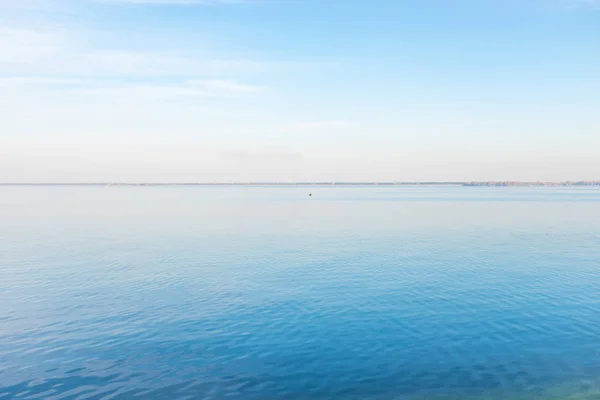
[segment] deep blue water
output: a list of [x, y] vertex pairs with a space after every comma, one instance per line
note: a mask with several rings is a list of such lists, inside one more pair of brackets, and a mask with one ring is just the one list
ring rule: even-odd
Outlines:
[[0, 187], [0, 398], [37, 399], [342, 399], [600, 399], [600, 190], [587, 188], [325, 187]]

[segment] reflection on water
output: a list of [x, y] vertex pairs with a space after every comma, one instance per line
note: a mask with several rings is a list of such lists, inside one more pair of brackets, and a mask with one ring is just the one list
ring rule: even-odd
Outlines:
[[600, 395], [600, 190], [587, 188], [335, 187], [0, 187], [0, 398], [104, 398], [305, 399], [597, 399]]

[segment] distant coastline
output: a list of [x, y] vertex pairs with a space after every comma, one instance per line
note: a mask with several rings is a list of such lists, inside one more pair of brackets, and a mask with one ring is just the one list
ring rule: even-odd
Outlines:
[[176, 183], [141, 183], [113, 182], [81, 183], [0, 183], [0, 186], [454, 186], [477, 187], [588, 187], [600, 187], [600, 181], [574, 181], [552, 182], [490, 181], [473, 181], [469, 182], [218, 182]]

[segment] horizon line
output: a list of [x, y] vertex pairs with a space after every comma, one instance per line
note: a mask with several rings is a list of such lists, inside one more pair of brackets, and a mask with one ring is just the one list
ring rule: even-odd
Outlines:
[[450, 185], [497, 186], [517, 186], [521, 185], [532, 186], [563, 185], [562, 186], [580, 185], [600, 186], [600, 180], [578, 180], [550, 181], [524, 181], [502, 180], [491, 180], [487, 181], [311, 181], [300, 181], [296, 182], [278, 181], [249, 181], [245, 182], [241, 181], [225, 182], [0, 182], [0, 186], [249, 186], [253, 185], [258, 186], [364, 186], [377, 186], [381, 185], [394, 186]]

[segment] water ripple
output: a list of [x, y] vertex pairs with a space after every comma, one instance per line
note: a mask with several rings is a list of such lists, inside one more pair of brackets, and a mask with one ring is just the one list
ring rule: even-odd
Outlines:
[[600, 392], [600, 201], [597, 192], [481, 192], [381, 190], [324, 192], [311, 200], [293, 198], [295, 191], [269, 189], [270, 199], [257, 187], [237, 194], [171, 188], [162, 190], [124, 189], [127, 193], [82, 188], [72, 203], [51, 189], [19, 206], [18, 196], [31, 196], [31, 189], [2, 188], [0, 243], [0, 398], [30, 399], [409, 399], [597, 399]]

